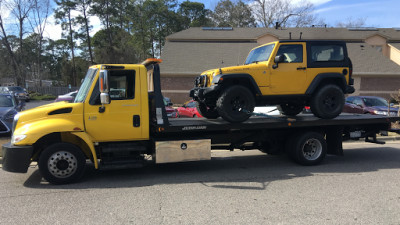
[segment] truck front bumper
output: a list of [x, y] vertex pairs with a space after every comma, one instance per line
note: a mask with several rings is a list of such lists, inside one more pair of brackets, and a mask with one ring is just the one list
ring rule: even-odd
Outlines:
[[10, 172], [22, 173], [26, 173], [31, 162], [31, 159], [33, 151], [33, 146], [18, 146], [12, 145], [9, 141], [9, 143], [3, 145], [2, 148], [2, 153], [3, 159], [2, 166], [3, 170]]
[[204, 99], [213, 96], [211, 97], [216, 97], [220, 87], [216, 85], [209, 87], [196, 87], [192, 89], [191, 90], [189, 96], [196, 100], [198, 100], [203, 101]]
[[355, 88], [353, 86], [347, 85], [345, 89], [345, 94], [351, 94], [355, 92]]

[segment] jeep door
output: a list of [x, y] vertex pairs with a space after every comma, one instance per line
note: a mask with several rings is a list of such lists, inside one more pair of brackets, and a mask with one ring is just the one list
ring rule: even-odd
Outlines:
[[305, 43], [299, 42], [284, 42], [279, 44], [278, 49], [275, 55], [273, 55], [273, 60], [276, 56], [283, 55], [283, 61], [277, 64], [275, 63], [270, 63], [270, 90], [272, 94], [286, 95], [287, 94], [302, 94], [307, 77], [307, 66], [306, 47]]

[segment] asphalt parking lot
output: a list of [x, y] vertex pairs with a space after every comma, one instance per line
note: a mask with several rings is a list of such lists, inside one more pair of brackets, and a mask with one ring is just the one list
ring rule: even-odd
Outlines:
[[213, 159], [209, 161], [154, 165], [139, 169], [104, 171], [96, 171], [90, 166], [86, 171], [84, 177], [80, 183], [58, 186], [51, 185], [44, 181], [36, 168], [30, 168], [27, 174], [16, 174], [0, 171], [0, 197], [3, 205], [0, 224], [163, 224], [400, 224], [400, 142], [390, 142], [383, 146], [365, 143], [345, 143], [345, 157], [328, 156], [322, 165], [308, 167], [300, 166], [290, 161], [284, 156], [269, 156], [257, 151], [223, 151], [213, 152]]
[[[212, 160], [206, 161], [153, 165], [138, 169], [98, 171], [89, 165], [81, 182], [75, 184], [54, 186], [42, 179], [37, 167], [30, 168], [26, 174], [8, 173], [0, 169], [0, 198], [3, 206], [0, 220], [0, 224], [400, 224], [400, 141], [390, 141], [385, 145], [378, 145], [361, 142], [351, 142], [344, 145], [345, 157], [328, 156], [321, 165], [308, 167], [297, 165], [284, 156], [270, 156], [257, 151], [212, 151]], [[28, 107], [50, 102], [30, 102]], [[10, 137], [3, 137], [7, 142]]]

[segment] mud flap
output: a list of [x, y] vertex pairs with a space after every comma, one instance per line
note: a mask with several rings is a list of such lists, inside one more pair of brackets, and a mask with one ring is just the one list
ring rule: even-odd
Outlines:
[[344, 155], [342, 143], [343, 141], [343, 127], [331, 127], [326, 130], [327, 153], [327, 154], [334, 155], [342, 156]]

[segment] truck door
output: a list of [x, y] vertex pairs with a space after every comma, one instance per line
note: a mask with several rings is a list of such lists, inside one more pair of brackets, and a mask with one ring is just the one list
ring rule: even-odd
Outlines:
[[142, 123], [140, 89], [140, 81], [139, 70], [131, 69], [111, 69], [109, 72], [109, 88], [110, 104], [105, 105], [104, 112], [99, 108], [101, 107], [99, 95], [100, 94], [98, 80], [91, 94], [90, 100], [85, 102], [85, 126], [87, 133], [93, 137], [96, 142], [110, 141], [141, 140], [144, 135], [142, 132]]
[[272, 67], [274, 63], [271, 63], [270, 68], [271, 73], [270, 80], [270, 88], [272, 93], [281, 94], [297, 94], [304, 89], [304, 84], [306, 80], [307, 76], [306, 49], [305, 43], [284, 43], [280, 45], [276, 55], [273, 55], [272, 59], [279, 55], [284, 55], [284, 61], [278, 64], [278, 67], [274, 69]]

